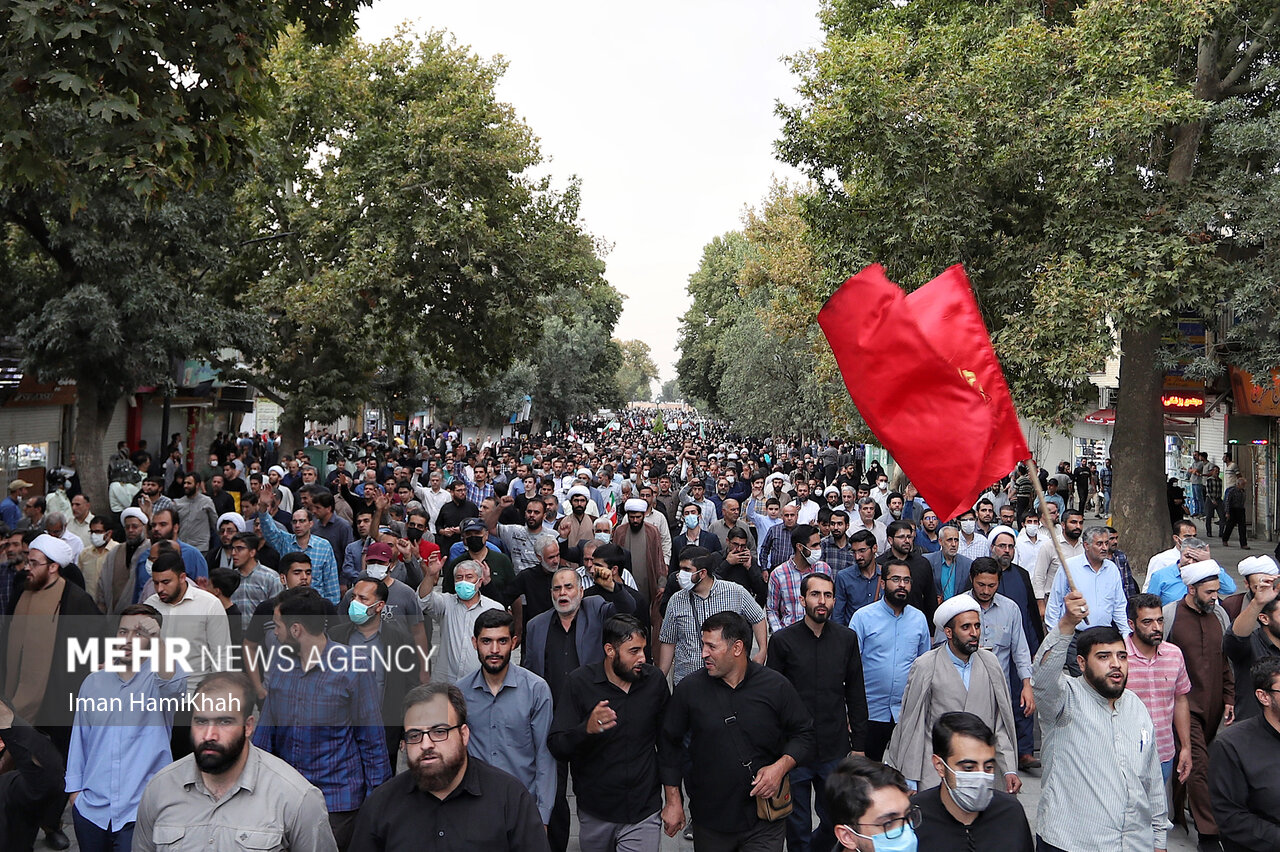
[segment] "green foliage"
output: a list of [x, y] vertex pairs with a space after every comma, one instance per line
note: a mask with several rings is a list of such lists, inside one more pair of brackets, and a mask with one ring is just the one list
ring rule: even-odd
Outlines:
[[[536, 366], [526, 347], [535, 340], [556, 347], [566, 335], [549, 336], [543, 325], [556, 317], [590, 338], [593, 288], [604, 287], [599, 248], [578, 224], [579, 187], [572, 181], [562, 193], [527, 174], [540, 160], [534, 135], [494, 93], [503, 63], [483, 60], [439, 32], [418, 39], [404, 32], [376, 45], [347, 40], [331, 47], [314, 45], [292, 30], [268, 64], [278, 89], [256, 132], [264, 142], [259, 172], [239, 193], [251, 247], [244, 257], [242, 301], [270, 313], [269, 330], [248, 355], [256, 382], [284, 402], [291, 418], [329, 420], [372, 394], [400, 393], [405, 409], [431, 397], [447, 411], [483, 402], [485, 419], [513, 411], [513, 374], [502, 374], [518, 353]], [[600, 351], [570, 362], [577, 369], [596, 364]], [[604, 329], [604, 349], [618, 312], [614, 309]], [[416, 363], [388, 369], [395, 359]]]
[[[109, 176], [138, 197], [149, 198], [179, 189], [212, 187], [224, 172], [249, 164], [252, 138], [245, 120], [264, 109], [264, 60], [289, 21], [302, 21], [316, 40], [330, 40], [353, 29], [355, 12], [366, 0], [315, 0], [140, 3], [135, 0], [72, 2], [65, 0], [12, 0], [0, 9], [0, 185], [16, 189], [56, 188], [70, 195], [72, 214], [88, 205], [96, 182]], [[70, 140], [58, 135], [68, 110], [82, 118]]]
[[652, 395], [651, 384], [658, 376], [657, 368], [652, 359], [649, 345], [639, 340], [617, 341], [621, 354], [621, 365], [616, 375], [620, 395], [623, 402], [640, 401], [649, 401]]
[[[1068, 424], [1093, 395], [1086, 374], [1101, 369], [1125, 328], [1172, 325], [1180, 315], [1202, 316], [1213, 323], [1219, 304], [1231, 304], [1242, 321], [1232, 335], [1236, 360], [1260, 369], [1280, 362], [1276, 287], [1280, 267], [1263, 234], [1274, 233], [1279, 164], [1275, 130], [1274, 3], [1197, 0], [1100, 0], [1062, 5], [1046, 17], [1044, 6], [1013, 0], [981, 4], [938, 0], [900, 5], [833, 0], [824, 10], [824, 46], [793, 59], [801, 78], [799, 106], [778, 108], [786, 123], [779, 153], [814, 181], [802, 208], [820, 266], [841, 272], [825, 286], [875, 260], [907, 288], [921, 285], [953, 262], [965, 263], [1022, 413], [1043, 422]], [[809, 303], [814, 311], [827, 293], [819, 292]]]

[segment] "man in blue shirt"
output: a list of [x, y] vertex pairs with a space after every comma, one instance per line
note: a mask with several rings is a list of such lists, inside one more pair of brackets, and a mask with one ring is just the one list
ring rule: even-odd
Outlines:
[[155, 669], [150, 661], [134, 656], [133, 645], [145, 652], [160, 636], [162, 616], [154, 607], [136, 603], [123, 609], [116, 637], [125, 643], [118, 660], [107, 669], [88, 674], [80, 689], [68, 755], [65, 788], [70, 797], [75, 832], [80, 849], [128, 849], [131, 845], [138, 807], [149, 779], [172, 761], [170, 743], [173, 710], [186, 693], [186, 676], [165, 668]]
[[[1178, 560], [1153, 572], [1148, 578], [1145, 591], [1160, 597], [1162, 605], [1168, 605], [1182, 599], [1187, 593], [1187, 588], [1181, 578], [1181, 568], [1185, 565], [1212, 559], [1209, 545], [1200, 539], [1192, 537], [1184, 537], [1181, 543], [1181, 551]], [[1236, 585], [1225, 570], [1220, 570], [1218, 578], [1220, 583], [1220, 597], [1224, 598], [1235, 593]]]
[[907, 604], [912, 582], [910, 567], [904, 560], [891, 559], [882, 566], [881, 575], [884, 585], [884, 598], [855, 611], [849, 626], [857, 634], [863, 662], [863, 676], [867, 694], [868, 716], [865, 754], [876, 762], [882, 759], [901, 712], [902, 699], [911, 667], [917, 657], [931, 649], [929, 626], [923, 612]]

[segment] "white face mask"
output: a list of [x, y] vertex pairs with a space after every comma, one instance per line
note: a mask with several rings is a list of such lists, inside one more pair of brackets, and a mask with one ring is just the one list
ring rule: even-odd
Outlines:
[[822, 558], [822, 554], [821, 547], [809, 549], [806, 553], [806, 559], [810, 566], [813, 566], [820, 562]]
[[1038, 536], [1039, 528], [1039, 524], [1025, 524], [1024, 528], [1029, 538], [1035, 538]]
[[888, 488], [887, 481], [885, 482], [878, 482], [877, 485], [878, 490], [883, 491], [887, 491]]
[[955, 786], [948, 785], [948, 790], [957, 806], [963, 810], [972, 813], [984, 811], [993, 798], [994, 773], [968, 772], [950, 769], [955, 778]]
[[687, 591], [695, 585], [693, 578], [693, 572], [685, 570], [679, 570], [677, 578], [680, 588]]
[[389, 572], [389, 566], [382, 564], [368, 564], [366, 567], [366, 573], [371, 577], [380, 581], [385, 579]]
[[94, 547], [101, 548], [105, 546], [107, 539], [105, 533], [91, 533], [91, 542]]
[[976, 527], [976, 520], [961, 520], [960, 525], [961, 530], [966, 536], [970, 536], [974, 534]]

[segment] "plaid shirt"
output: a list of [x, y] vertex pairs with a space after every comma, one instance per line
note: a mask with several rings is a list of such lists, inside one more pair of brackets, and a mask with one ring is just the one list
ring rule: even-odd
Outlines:
[[466, 477], [465, 462], [456, 462], [454, 468], [455, 477], [464, 480], [466, 484], [467, 499], [478, 507], [485, 498], [495, 497], [495, 491], [491, 482], [479, 487], [473, 479]]
[[288, 762], [323, 793], [329, 812], [355, 812], [374, 789], [392, 776], [374, 673], [368, 665], [368, 655], [357, 656], [351, 647], [329, 640], [318, 663], [305, 672], [301, 660], [294, 659], [273, 671], [272, 682], [253, 741], [255, 745]]
[[1204, 484], [1207, 500], [1210, 505], [1216, 505], [1221, 503], [1223, 491], [1223, 482], [1219, 475], [1204, 475]]
[[703, 667], [701, 655], [701, 625], [710, 615], [727, 610], [738, 612], [754, 625], [765, 619], [765, 613], [749, 592], [737, 583], [716, 578], [706, 600], [695, 594], [690, 590], [680, 590], [671, 597], [662, 624], [659, 637], [660, 642], [674, 645], [673, 685], [679, 683], [681, 679]]
[[767, 572], [772, 570], [788, 560], [793, 550], [791, 539], [791, 530], [785, 527], [782, 523], [778, 523], [769, 529], [760, 545], [759, 556], [762, 570]]
[[801, 593], [801, 586], [804, 576], [817, 571], [832, 576], [831, 566], [821, 561], [812, 566], [798, 567], [793, 560], [789, 559], [771, 573], [769, 579], [766, 611], [771, 631], [776, 632], [804, 618], [804, 611]]
[[1139, 593], [1138, 585], [1133, 577], [1126, 553], [1118, 548], [1110, 553], [1110, 559], [1115, 562], [1120, 571], [1124, 591], [1127, 599]]
[[1105, 466], [1098, 469], [1098, 478], [1100, 486], [1104, 491], [1110, 490], [1112, 486], [1113, 470]]
[[822, 557], [824, 562], [829, 565], [833, 572], [833, 580], [836, 573], [855, 564], [851, 549], [851, 545], [846, 537], [846, 545], [842, 548], [837, 547], [834, 543], [832, 536], [821, 539]]
[[262, 512], [258, 514], [263, 534], [267, 541], [282, 557], [288, 553], [301, 552], [307, 554], [312, 566], [312, 586], [325, 598], [336, 605], [340, 602], [339, 569], [332, 547], [328, 541], [316, 535], [311, 535], [306, 549], [299, 547], [296, 536], [285, 530], [268, 513]]

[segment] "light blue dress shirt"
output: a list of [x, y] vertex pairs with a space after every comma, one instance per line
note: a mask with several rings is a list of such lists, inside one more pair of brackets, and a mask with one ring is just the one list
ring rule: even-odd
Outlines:
[[186, 675], [178, 671], [169, 681], [158, 677], [145, 660], [140, 670], [126, 681], [115, 672], [101, 670], [90, 673], [80, 688], [68, 756], [64, 789], [69, 793], [80, 791], [74, 807], [84, 817], [103, 830], [117, 831], [136, 821], [137, 810], [148, 780], [171, 762], [170, 739], [174, 712], [162, 708], [186, 697]]
[[967, 691], [970, 685], [970, 677], [972, 669], [971, 659], [962, 661], [954, 653], [948, 642], [945, 646], [949, 658], [961, 679]]
[[868, 720], [880, 722], [896, 722], [900, 715], [903, 695], [911, 667], [917, 657], [931, 649], [930, 634], [925, 616], [920, 610], [908, 605], [901, 615], [897, 615], [883, 598], [856, 611], [848, 624], [857, 634], [863, 661], [863, 674], [868, 706]]
[[[1076, 626], [1078, 631], [1097, 626], [1114, 625], [1124, 637], [1130, 634], [1126, 609], [1127, 602], [1119, 569], [1111, 560], [1105, 558], [1100, 569], [1095, 572], [1089, 564], [1086, 553], [1067, 559], [1066, 565], [1079, 592], [1084, 596], [1088, 609], [1088, 616]], [[1066, 577], [1067, 572], [1059, 570], [1055, 574], [1045, 612], [1045, 623], [1051, 633], [1055, 631], [1064, 611], [1063, 601], [1069, 589]]]
[[[1162, 605], [1167, 605], [1183, 598], [1187, 594], [1188, 588], [1182, 581], [1179, 567], [1176, 563], [1160, 569], [1152, 574], [1147, 585], [1150, 593], [1160, 597]], [[1223, 598], [1236, 592], [1235, 582], [1221, 569], [1218, 576], [1220, 583], [1219, 599]]]

